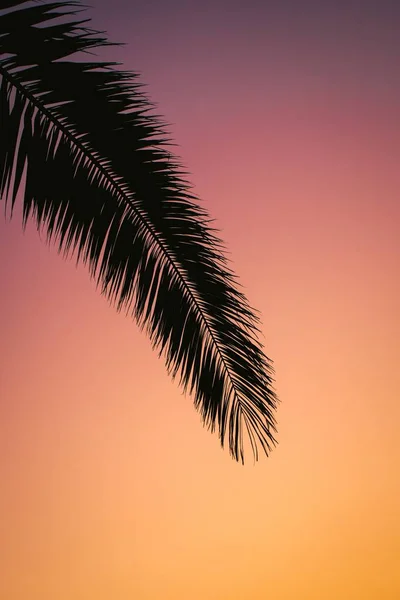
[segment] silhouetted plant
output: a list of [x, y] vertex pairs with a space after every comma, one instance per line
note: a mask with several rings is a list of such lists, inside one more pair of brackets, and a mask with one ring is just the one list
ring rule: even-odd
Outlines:
[[222, 447], [227, 441], [234, 459], [243, 461], [246, 435], [257, 461], [259, 445], [267, 454], [275, 443], [273, 413], [277, 400], [272, 387], [272, 367], [258, 340], [258, 318], [250, 307], [224, 257], [222, 244], [211, 227], [206, 212], [198, 206], [177, 160], [172, 161], [162, 123], [149, 113], [153, 106], [143, 94], [136, 74], [119, 70], [116, 63], [78, 61], [76, 54], [110, 44], [101, 33], [87, 28], [87, 20], [74, 20], [80, 11], [78, 2], [37, 3], [3, 0], [0, 18], [0, 109], [1, 113], [0, 150], [1, 197], [12, 215], [18, 191], [22, 189], [24, 226], [30, 216], [46, 231], [48, 240], [55, 240], [66, 256], [72, 251], [84, 262], [104, 294], [119, 308], [131, 310], [139, 325], [146, 328], [153, 345], [165, 359], [167, 368], [174, 378], [179, 373], [181, 386], [191, 393], [205, 425], [213, 430], [217, 426]]

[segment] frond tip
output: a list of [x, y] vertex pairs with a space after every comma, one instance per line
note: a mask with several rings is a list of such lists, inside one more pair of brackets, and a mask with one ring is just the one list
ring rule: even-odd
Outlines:
[[[234, 459], [244, 461], [244, 446], [249, 444], [257, 461], [259, 447], [268, 455], [274, 443], [276, 397], [273, 387], [271, 362], [265, 355], [258, 339], [258, 318], [239, 289], [234, 275], [227, 265], [222, 243], [208, 225], [208, 216], [191, 193], [178, 161], [171, 158], [162, 124], [148, 113], [152, 106], [143, 93], [136, 74], [122, 71], [109, 63], [72, 61], [68, 57], [109, 43], [99, 33], [82, 26], [87, 21], [72, 21], [78, 2], [41, 3], [15, 10], [23, 2], [9, 0], [7, 4], [8, 11], [0, 14], [0, 195], [13, 209], [19, 189], [23, 189], [23, 222], [32, 216], [50, 239], [57, 240], [60, 253], [74, 252], [87, 266], [104, 294], [121, 309], [131, 311], [139, 325], [145, 328], [154, 346], [165, 359], [168, 371], [174, 377], [178, 374], [182, 388], [191, 393], [205, 425], [212, 430], [217, 428], [222, 446], [227, 443]], [[61, 14], [69, 16], [70, 22], [51, 21]]]

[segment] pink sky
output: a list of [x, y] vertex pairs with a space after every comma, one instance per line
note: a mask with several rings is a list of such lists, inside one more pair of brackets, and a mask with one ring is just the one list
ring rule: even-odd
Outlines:
[[126, 69], [141, 71], [151, 97], [167, 120], [197, 193], [217, 223], [251, 304], [261, 311], [267, 353], [275, 360], [277, 390], [282, 402], [277, 413], [279, 446], [268, 459], [241, 467], [220, 449], [218, 439], [203, 429], [189, 397], [184, 397], [134, 323], [114, 311], [96, 290], [84, 267], [65, 261], [39, 237], [31, 223], [23, 235], [18, 213], [10, 223], [0, 217], [0, 457], [2, 533], [0, 537], [0, 596], [12, 600], [206, 600], [394, 600], [400, 596], [399, 445], [398, 437], [400, 376], [399, 191], [399, 10], [390, 2], [368, 3], [358, 14], [355, 3], [304, 3], [304, 12], [287, 0], [272, 11], [267, 3], [203, 3], [196, 13], [183, 2], [148, 2], [144, 7], [116, 0], [111, 4], [92, 0], [94, 25], [127, 46], [101, 53], [122, 60]]

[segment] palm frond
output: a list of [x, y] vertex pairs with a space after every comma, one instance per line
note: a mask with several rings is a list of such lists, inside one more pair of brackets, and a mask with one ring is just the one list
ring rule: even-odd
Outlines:
[[246, 437], [257, 461], [259, 446], [268, 454], [274, 444], [276, 396], [273, 387], [271, 362], [265, 355], [258, 339], [259, 319], [248, 303], [227, 263], [223, 245], [209, 224], [209, 217], [192, 193], [177, 159], [172, 159], [163, 125], [151, 112], [152, 106], [143, 93], [136, 74], [120, 70], [115, 63], [74, 61], [76, 54], [109, 44], [102, 34], [87, 28], [85, 20], [74, 20], [81, 8], [78, 2], [31, 3], [7, 0], [0, 15], [0, 195], [13, 211], [19, 189], [23, 189], [23, 220], [34, 217], [38, 227], [46, 230], [48, 239], [57, 241], [60, 253], [74, 252], [87, 266], [103, 292], [118, 308], [130, 311], [141, 327], [145, 327], [153, 345], [165, 359], [167, 368], [174, 378], [178, 373], [183, 390], [190, 392], [206, 426], [213, 430], [217, 427], [222, 447], [227, 441], [232, 457], [243, 462]]

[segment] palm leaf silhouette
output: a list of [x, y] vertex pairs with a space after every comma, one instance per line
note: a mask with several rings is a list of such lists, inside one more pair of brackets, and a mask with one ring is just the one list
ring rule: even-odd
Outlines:
[[250, 307], [224, 257], [224, 247], [209, 223], [207, 213], [197, 204], [178, 161], [167, 150], [168, 141], [160, 120], [148, 113], [153, 107], [144, 95], [136, 74], [119, 70], [117, 63], [78, 61], [79, 53], [110, 44], [101, 33], [87, 28], [87, 20], [74, 20], [81, 9], [78, 2], [37, 3], [3, 0], [0, 18], [0, 195], [12, 214], [18, 191], [23, 189], [23, 225], [30, 216], [46, 231], [48, 240], [57, 240], [59, 251], [67, 255], [72, 252], [86, 264], [102, 291], [117, 308], [131, 311], [141, 328], [145, 327], [153, 345], [165, 359], [168, 371], [174, 378], [178, 373], [183, 390], [190, 392], [206, 426], [212, 430], [217, 428], [222, 447], [227, 443], [234, 459], [244, 461], [245, 444], [249, 444], [257, 461], [259, 446], [268, 454], [274, 444], [276, 396], [273, 390], [271, 361], [266, 357], [258, 340], [258, 317]]

